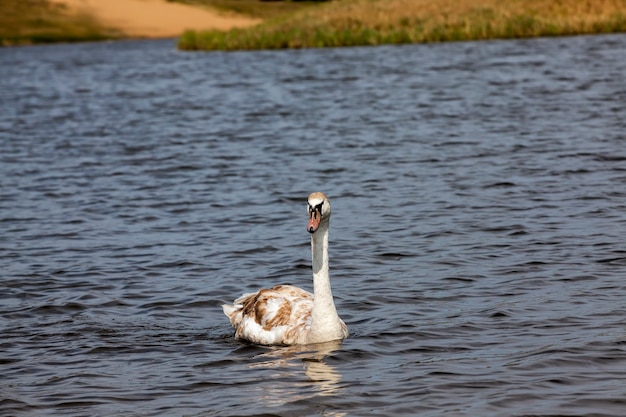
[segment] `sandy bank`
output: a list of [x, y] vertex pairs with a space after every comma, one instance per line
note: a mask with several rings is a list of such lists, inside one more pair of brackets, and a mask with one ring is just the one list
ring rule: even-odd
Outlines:
[[187, 29], [201, 30], [206, 29], [213, 29], [226, 30], [236, 27], [246, 27], [259, 23], [259, 20], [238, 16], [221, 14], [207, 9], [172, 3], [168, 3], [163, 0], [51, 0], [54, 2], [67, 4], [73, 12], [86, 13], [94, 17], [105, 26], [118, 29], [130, 37], [143, 37], [156, 38], [180, 36]]

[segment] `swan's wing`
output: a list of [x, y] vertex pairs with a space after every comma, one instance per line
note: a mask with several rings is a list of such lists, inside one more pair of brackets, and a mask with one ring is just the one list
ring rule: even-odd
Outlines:
[[311, 311], [313, 303], [313, 296], [308, 292], [289, 285], [280, 285], [269, 289], [263, 289], [256, 293], [247, 294], [237, 299], [233, 306], [225, 305], [223, 307], [225, 313], [229, 318], [236, 331], [236, 337], [256, 343], [269, 345], [274, 344], [291, 344], [302, 343], [306, 340], [306, 336], [310, 326]]

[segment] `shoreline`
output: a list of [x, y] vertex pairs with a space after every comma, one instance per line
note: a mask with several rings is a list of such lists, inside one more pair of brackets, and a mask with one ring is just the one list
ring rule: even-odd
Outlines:
[[[391, 44], [424, 43], [541, 37], [612, 33], [626, 33], [626, 0], [606, 0], [583, 4], [578, 0], [513, 0], [504, 4], [498, 0], [441, 0], [434, 4], [431, 0], [348, 0], [321, 2], [256, 2], [252, 0], [196, 0], [193, 5], [185, 4], [184, 0], [48, 0], [3, 0], [0, 6], [0, 46], [131, 39], [162, 39], [177, 38], [177, 48], [184, 50], [260, 50], [302, 48], [368, 46]], [[276, 8], [277, 3], [286, 7]]]
[[176, 3], [169, 3], [163, 0], [49, 0], [53, 3], [64, 5], [72, 13], [76, 15], [85, 14], [93, 17], [96, 21], [104, 26], [120, 32], [124, 38], [168, 38], [177, 37], [187, 30], [227, 30], [248, 27], [260, 23], [260, 20], [231, 14], [227, 15], [218, 11]]
[[180, 37], [186, 30], [211, 30], [226, 31], [235, 28], [246, 28], [260, 23], [261, 19], [246, 16], [232, 12], [204, 7], [168, 2], [164, 0], [30, 0], [26, 3], [22, 0], [3, 0], [0, 5], [0, 47], [58, 43], [79, 42], [130, 39], [155, 39]]

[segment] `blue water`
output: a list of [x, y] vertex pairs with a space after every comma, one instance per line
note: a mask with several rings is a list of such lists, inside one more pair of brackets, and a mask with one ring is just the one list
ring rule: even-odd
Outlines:
[[[626, 408], [626, 110], [626, 35], [273, 52], [187, 53], [176, 51], [172, 41], [139, 41], [0, 49], [0, 388], [0, 415], [15, 416], [421, 416], [623, 415]], [[311, 289], [310, 249], [306, 223], [306, 196], [317, 190], [327, 192], [333, 204], [330, 237], [331, 276], [337, 308], [352, 334], [345, 342], [297, 348], [251, 346], [237, 341], [219, 305], [250, 291], [284, 282]]]

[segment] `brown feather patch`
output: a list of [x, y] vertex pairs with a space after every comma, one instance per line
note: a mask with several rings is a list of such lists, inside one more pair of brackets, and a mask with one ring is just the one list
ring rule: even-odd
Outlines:
[[[263, 289], [254, 295], [248, 298], [243, 301], [242, 311], [243, 315], [253, 317], [256, 322], [266, 330], [270, 330], [274, 327], [288, 324], [290, 321], [292, 310], [291, 304], [288, 300], [281, 297], [277, 297], [277, 291], [281, 290], [283, 286], [277, 286], [271, 289]], [[268, 309], [268, 303], [273, 297], [276, 303], [279, 299], [281, 303], [274, 315], [270, 316], [267, 315]]]
[[[236, 337], [246, 339], [256, 343], [265, 344], [288, 344], [305, 343], [307, 333], [310, 323], [310, 316], [313, 299], [313, 295], [299, 288], [289, 285], [278, 285], [272, 288], [260, 290], [256, 293], [245, 295], [236, 300], [236, 304], [241, 305], [237, 315], [239, 319], [233, 324], [236, 329]], [[252, 329], [260, 327], [261, 332], [257, 333]], [[250, 326], [253, 322], [255, 326]]]
[[288, 324], [290, 320], [292, 308], [290, 303], [286, 300], [283, 299], [281, 305], [274, 316], [270, 318], [263, 323], [263, 329], [268, 330], [276, 326], [280, 326]]

